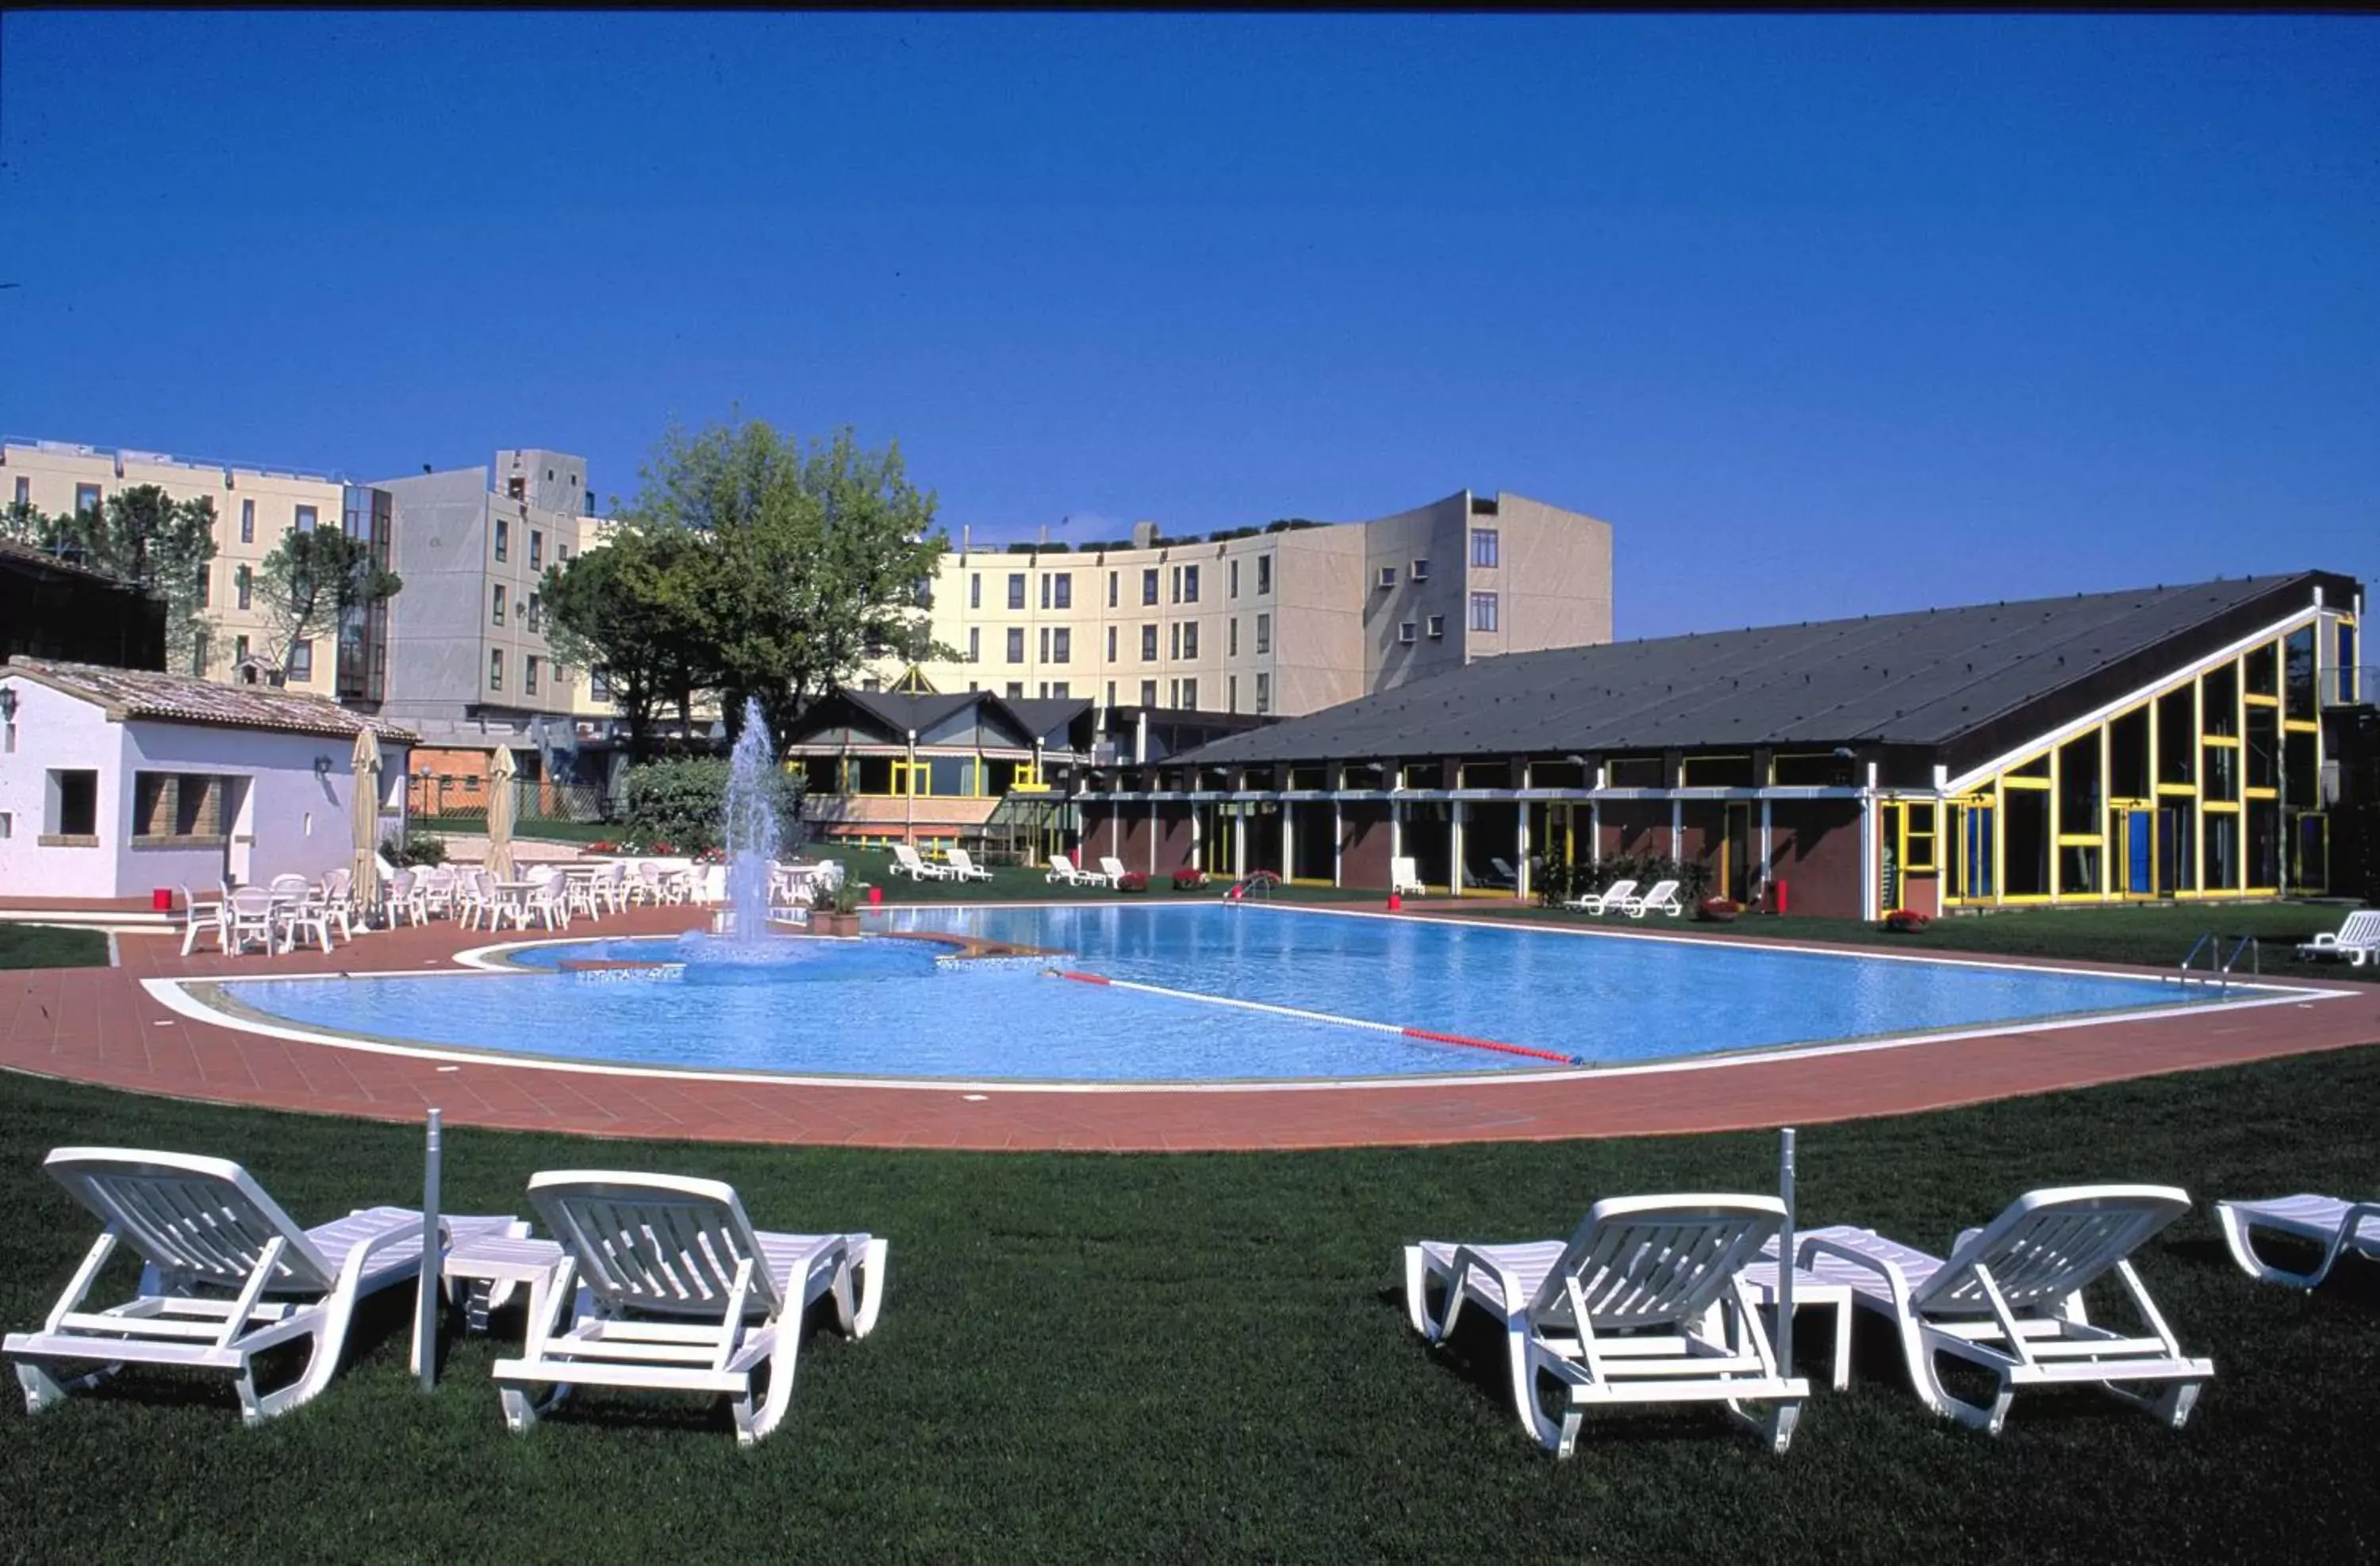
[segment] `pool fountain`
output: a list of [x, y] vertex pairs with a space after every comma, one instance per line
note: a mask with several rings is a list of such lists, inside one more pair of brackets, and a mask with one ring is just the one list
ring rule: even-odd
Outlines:
[[772, 936], [770, 928], [773, 914], [792, 911], [771, 909], [771, 869], [783, 835], [773, 799], [776, 761], [772, 736], [758, 699], [747, 699], [742, 729], [732, 753], [722, 815], [726, 903], [710, 933], [690, 932], [679, 941], [687, 979], [697, 982], [752, 982], [793, 976], [783, 970], [815, 960], [820, 954], [818, 942]]

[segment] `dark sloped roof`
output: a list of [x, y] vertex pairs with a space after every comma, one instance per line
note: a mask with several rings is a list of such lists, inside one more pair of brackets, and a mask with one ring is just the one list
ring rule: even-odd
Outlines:
[[1204, 765], [1342, 758], [1875, 744], [1939, 747], [2184, 634], [2256, 604], [2345, 579], [2313, 572], [1561, 649], [1497, 658], [1202, 747], [1180, 759]]
[[1087, 698], [997, 698], [1019, 720], [1032, 735], [1046, 741], [1051, 734], [1061, 733], [1077, 717], [1089, 710], [1091, 703]]
[[133, 719], [353, 737], [361, 727], [370, 726], [382, 740], [409, 746], [418, 742], [415, 734], [395, 724], [357, 713], [321, 697], [266, 687], [223, 685], [190, 676], [17, 656], [0, 667], [0, 673], [15, 674], [103, 705], [115, 721]]
[[813, 713], [831, 711], [832, 703], [839, 698], [880, 722], [895, 736], [913, 729], [923, 734], [967, 708], [980, 706], [990, 710], [1030, 739], [1044, 739], [1064, 729], [1076, 717], [1090, 709], [1087, 698], [1008, 698], [988, 691], [922, 695], [844, 688], [822, 699], [803, 714], [802, 725], [808, 728]]
[[61, 577], [82, 579], [113, 588], [128, 594], [138, 595], [142, 590], [136, 586], [67, 560], [41, 548], [0, 538], [0, 564], [6, 564], [39, 572], [53, 573]]

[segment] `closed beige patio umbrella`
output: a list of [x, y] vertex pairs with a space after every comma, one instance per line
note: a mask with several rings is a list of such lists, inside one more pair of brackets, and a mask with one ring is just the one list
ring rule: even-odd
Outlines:
[[354, 848], [350, 900], [360, 922], [368, 925], [380, 904], [381, 891], [378, 859], [382, 755], [375, 729], [368, 720], [358, 726], [352, 755], [352, 823]]
[[495, 749], [488, 779], [487, 823], [489, 844], [484, 868], [500, 881], [516, 879], [512, 841], [515, 813], [514, 784], [516, 774], [511, 748], [499, 745]]

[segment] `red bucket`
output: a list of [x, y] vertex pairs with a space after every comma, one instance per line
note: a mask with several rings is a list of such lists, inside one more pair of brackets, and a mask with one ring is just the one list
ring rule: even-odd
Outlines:
[[165, 888], [152, 889], [152, 912], [171, 913], [174, 904], [174, 894], [171, 889]]

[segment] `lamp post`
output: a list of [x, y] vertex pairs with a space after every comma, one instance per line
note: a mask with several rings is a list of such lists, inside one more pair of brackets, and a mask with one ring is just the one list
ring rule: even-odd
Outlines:
[[907, 768], [903, 793], [905, 803], [905, 840], [915, 847], [914, 826], [914, 801], [916, 789], [917, 747], [917, 731], [913, 728], [906, 731]]

